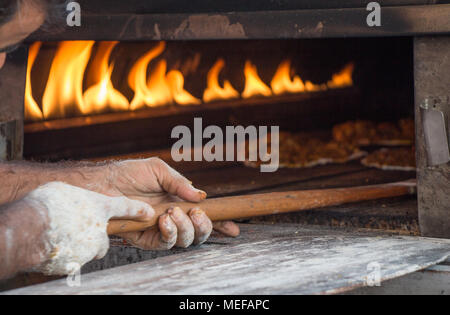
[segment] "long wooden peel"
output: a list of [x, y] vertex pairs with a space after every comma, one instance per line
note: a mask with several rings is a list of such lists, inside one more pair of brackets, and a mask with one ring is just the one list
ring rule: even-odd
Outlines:
[[219, 221], [245, 218], [275, 214], [308, 210], [330, 206], [335, 206], [349, 203], [401, 196], [415, 193], [416, 189], [416, 180], [376, 185], [344, 188], [313, 190], [280, 192], [258, 194], [208, 199], [199, 204], [187, 202], [165, 203], [154, 206], [157, 215], [150, 220], [145, 222], [141, 222], [124, 220], [110, 220], [108, 227], [108, 235], [134, 231], [142, 231], [155, 226], [160, 215], [164, 214], [170, 207], [179, 207], [186, 213], [195, 207], [201, 207], [206, 213], [212, 221]]

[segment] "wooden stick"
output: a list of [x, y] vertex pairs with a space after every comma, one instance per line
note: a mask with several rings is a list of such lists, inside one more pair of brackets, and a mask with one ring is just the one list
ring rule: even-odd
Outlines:
[[167, 203], [155, 205], [156, 216], [150, 220], [145, 222], [141, 222], [125, 220], [110, 220], [108, 227], [108, 234], [111, 235], [125, 232], [138, 231], [142, 231], [155, 226], [160, 215], [164, 214], [169, 208], [179, 207], [187, 213], [194, 207], [201, 207], [206, 213], [212, 221], [219, 221], [245, 218], [275, 214], [308, 210], [330, 206], [335, 206], [350, 203], [394, 197], [416, 193], [416, 180], [400, 182], [376, 185], [345, 188], [314, 190], [279, 192], [208, 199], [199, 204], [187, 202]]

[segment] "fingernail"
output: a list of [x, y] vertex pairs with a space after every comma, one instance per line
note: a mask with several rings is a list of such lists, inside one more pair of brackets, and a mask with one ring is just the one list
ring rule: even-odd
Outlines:
[[182, 210], [179, 207], [174, 206], [170, 207], [167, 211], [167, 214], [172, 215], [170, 216], [175, 215], [176, 217], [176, 212], [177, 214], [178, 210]]
[[204, 212], [199, 208], [193, 208], [190, 213], [190, 215], [191, 219], [197, 222], [201, 220], [204, 215]]
[[149, 205], [142, 202], [141, 202], [139, 206], [139, 209], [136, 214], [138, 216], [146, 218], [150, 218], [153, 217], [154, 213], [154, 212], [153, 208]]
[[142, 209], [138, 211], [137, 216], [144, 217], [152, 218], [150, 217], [154, 216], [150, 213], [151, 212], [145, 209]]
[[198, 193], [201, 197], [203, 199], [205, 199], [207, 197], [207, 193], [204, 191], [196, 188], [192, 185], [191, 184], [191, 189]]
[[202, 200], [207, 198], [207, 193], [201, 190], [196, 189], [198, 194], [199, 194]]

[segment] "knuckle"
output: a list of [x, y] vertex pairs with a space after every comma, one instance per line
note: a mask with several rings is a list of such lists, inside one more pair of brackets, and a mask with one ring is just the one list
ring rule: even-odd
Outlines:
[[195, 244], [198, 245], [202, 244], [206, 242], [210, 236], [212, 232], [212, 229], [211, 229], [207, 231], [205, 229], [204, 233], [200, 233], [196, 236], [195, 240]]
[[205, 235], [209, 237], [213, 229], [213, 228], [212, 224], [208, 223], [210, 224], [206, 223], [208, 224], [203, 224], [198, 226], [197, 233], [200, 237], [205, 236]]
[[180, 175], [180, 174], [173, 176], [173, 180], [172, 185], [175, 187], [182, 187], [188, 183], [188, 180]]
[[157, 157], [153, 157], [148, 159], [147, 158], [148, 163], [154, 165], [152, 166], [162, 167], [169, 166], [164, 161]]
[[172, 237], [168, 239], [164, 237], [161, 236], [160, 240], [159, 241], [158, 248], [156, 249], [164, 250], [168, 250], [173, 248], [176, 244], [177, 239], [175, 234], [175, 237]]
[[144, 203], [143, 208], [139, 211], [143, 212], [139, 215], [150, 217], [153, 217], [155, 214], [155, 212], [153, 208], [149, 205]]
[[161, 217], [160, 222], [160, 230], [158, 243], [159, 243], [157, 247], [161, 249], [169, 249], [173, 247], [176, 243], [177, 241], [178, 229], [176, 225], [172, 220], [169, 215], [166, 214]]
[[193, 242], [189, 242], [191, 243], [179, 243], [178, 242], [177, 247], [185, 249], [192, 245]]
[[186, 214], [178, 207], [174, 207], [174, 208], [169, 209], [168, 213], [169, 213], [170, 218], [174, 221], [178, 228], [179, 227], [183, 227], [189, 220]]
[[143, 215], [152, 213], [152, 208], [146, 203], [142, 201], [135, 200], [131, 200], [132, 203], [131, 204], [134, 211], [133, 210], [133, 215]]
[[195, 237], [195, 233], [194, 228], [191, 223], [191, 225], [186, 227], [186, 228], [183, 232], [179, 233], [177, 242], [177, 246], [179, 247], [186, 248], [190, 246], [194, 241]]
[[205, 212], [198, 208], [195, 208], [191, 210], [190, 215], [195, 228], [195, 244], [202, 244], [208, 239], [212, 232], [213, 228], [213, 224], [212, 222], [206, 214]]
[[192, 221], [196, 227], [201, 228], [212, 228], [212, 223], [210, 219], [203, 210], [202, 210], [198, 208], [195, 208], [191, 210], [189, 214]]

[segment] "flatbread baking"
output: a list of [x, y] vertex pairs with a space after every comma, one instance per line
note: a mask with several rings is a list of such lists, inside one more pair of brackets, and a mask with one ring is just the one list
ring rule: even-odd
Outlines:
[[361, 162], [365, 166], [378, 168], [384, 170], [391, 170], [412, 171], [416, 171], [416, 166], [415, 151], [414, 147], [407, 147], [402, 148], [384, 148], [373, 152], [366, 156]]
[[376, 123], [369, 121], [358, 120], [356, 121], [351, 121], [334, 126], [333, 131], [333, 139], [339, 142], [344, 142], [359, 146], [381, 145], [382, 146], [394, 146], [411, 145], [414, 143], [415, 131], [414, 120], [410, 119], [402, 119], [397, 124], [389, 122]]
[[[319, 165], [334, 163], [345, 163], [351, 160], [359, 159], [368, 153], [362, 151], [356, 146], [349, 144], [332, 140], [328, 141], [313, 137], [309, 134], [305, 133], [298, 133], [280, 132], [279, 137], [279, 167], [296, 168], [307, 168]], [[252, 167], [258, 167], [262, 164], [261, 161], [246, 161], [245, 165]], [[270, 149], [270, 142], [268, 145]]]

